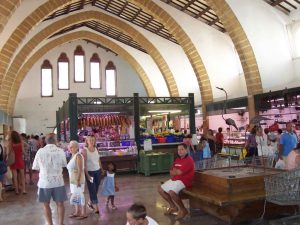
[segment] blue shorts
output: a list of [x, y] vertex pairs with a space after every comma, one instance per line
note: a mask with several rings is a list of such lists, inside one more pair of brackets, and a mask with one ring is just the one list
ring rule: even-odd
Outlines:
[[62, 202], [67, 200], [67, 196], [65, 186], [60, 186], [62, 187], [48, 188], [39, 188], [38, 191], [38, 201], [42, 203], [46, 202], [50, 202], [51, 198], [56, 202]]

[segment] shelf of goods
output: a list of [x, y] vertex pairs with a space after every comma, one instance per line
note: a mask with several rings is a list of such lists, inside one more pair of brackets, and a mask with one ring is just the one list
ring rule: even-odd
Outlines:
[[154, 153], [156, 152], [150, 152], [140, 151], [139, 156], [138, 173], [142, 173], [146, 176], [149, 176], [150, 174], [168, 172], [170, 171], [170, 168], [174, 160], [174, 154], [170, 153], [164, 153], [160, 152]]
[[108, 163], [112, 162], [116, 163], [117, 171], [136, 171], [137, 169], [137, 149], [135, 145], [135, 141], [133, 140], [120, 140], [118, 141], [107, 141], [97, 142], [97, 148], [99, 152], [100, 158], [102, 165], [103, 170], [107, 170]]

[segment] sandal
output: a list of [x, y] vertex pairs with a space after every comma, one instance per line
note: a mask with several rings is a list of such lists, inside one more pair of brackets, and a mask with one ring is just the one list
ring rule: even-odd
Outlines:
[[184, 210], [186, 211], [179, 211], [177, 216], [175, 218], [176, 220], [180, 220], [184, 218], [188, 213], [188, 211]]
[[77, 218], [78, 220], [82, 220], [88, 218], [87, 214], [86, 216], [78, 216]]
[[73, 218], [80, 217], [80, 216], [75, 214], [71, 214], [70, 213], [69, 218]]
[[111, 209], [116, 210], [117, 208], [114, 204], [113, 206], [112, 204]]
[[178, 208], [176, 207], [171, 207], [167, 208], [167, 211], [165, 213], [165, 215], [170, 215], [175, 213], [178, 212]]
[[93, 205], [89, 202], [88, 201], [87, 206], [92, 210], [94, 210], [95, 209]]

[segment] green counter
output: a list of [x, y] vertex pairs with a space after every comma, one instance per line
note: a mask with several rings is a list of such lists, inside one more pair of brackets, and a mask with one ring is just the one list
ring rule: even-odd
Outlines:
[[149, 176], [150, 174], [159, 173], [169, 172], [171, 166], [174, 160], [174, 154], [172, 153], [150, 152], [152, 151], [145, 153], [144, 151], [140, 151], [139, 158], [138, 172], [140, 173], [144, 173], [145, 176]]

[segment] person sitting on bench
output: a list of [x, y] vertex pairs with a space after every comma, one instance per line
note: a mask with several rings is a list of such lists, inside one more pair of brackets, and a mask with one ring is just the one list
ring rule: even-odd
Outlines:
[[171, 167], [170, 172], [171, 178], [158, 187], [158, 191], [161, 196], [168, 202], [170, 206], [165, 214], [172, 214], [177, 212], [176, 219], [181, 219], [185, 217], [188, 213], [188, 212], [179, 196], [179, 192], [183, 189], [187, 187], [191, 186], [193, 180], [194, 172], [194, 162], [192, 158], [188, 154], [187, 145], [183, 143], [178, 145], [178, 156]]

